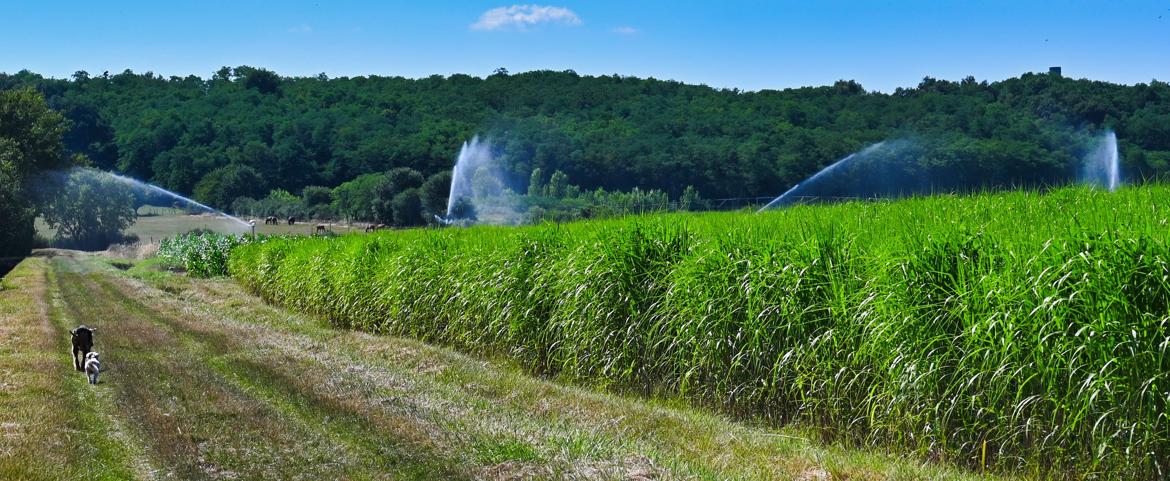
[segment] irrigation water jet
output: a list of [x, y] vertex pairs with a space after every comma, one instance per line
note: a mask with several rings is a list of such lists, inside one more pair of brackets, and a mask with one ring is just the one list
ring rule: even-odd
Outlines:
[[509, 188], [510, 184], [506, 170], [498, 158], [493, 154], [490, 142], [480, 139], [478, 135], [463, 144], [453, 168], [446, 213], [445, 217], [434, 216], [437, 221], [446, 225], [469, 225], [478, 223], [495, 224], [519, 224], [522, 217], [517, 207], [518, 203], [515, 193]]
[[219, 210], [206, 205], [194, 200], [158, 186], [144, 182], [139, 180], [109, 172], [92, 169], [94, 172], [110, 176], [112, 178], [136, 188], [142, 189], [165, 195], [189, 205], [195, 206], [203, 210], [229, 219], [239, 224], [246, 229], [250, 229], [254, 226], [243, 220]]
[[856, 158], [873, 152], [884, 146], [887, 142], [883, 141], [871, 145], [860, 151], [851, 154], [839, 160], [819, 171], [810, 177], [797, 184], [758, 210], [757, 212], [761, 212], [765, 210], [783, 205], [793, 201], [793, 199], [798, 198], [802, 187], [812, 184], [822, 177], [832, 172], [840, 166], [848, 163]]
[[481, 142], [477, 135], [462, 145], [455, 165], [452, 172], [452, 179], [450, 188], [446, 213], [445, 224], [451, 224], [454, 220], [453, 213], [455, 205], [461, 199], [471, 200], [474, 196], [472, 180], [477, 170], [489, 166], [492, 162], [492, 155], [490, 147], [487, 142]]
[[1098, 140], [1096, 148], [1087, 155], [1082, 174], [1082, 180], [1091, 185], [1105, 189], [1110, 192], [1114, 191], [1120, 186], [1119, 157], [1116, 133], [1107, 130]]
[[[954, 172], [961, 164], [941, 167], [919, 164], [920, 159], [941, 147], [937, 141], [917, 139], [893, 139], [876, 143], [836, 161], [788, 190], [760, 209], [762, 211], [798, 202], [804, 199], [844, 199], [901, 197], [907, 194], [931, 194], [941, 192], [962, 192], [974, 189], [1005, 188], [1042, 182], [1043, 178], [995, 178], [993, 172]], [[1079, 182], [1112, 192], [1121, 185], [1117, 135], [1110, 130], [1099, 134], [1084, 134], [1079, 140], [1089, 147], [1081, 160], [1079, 173], [1060, 179], [1066, 182]]]

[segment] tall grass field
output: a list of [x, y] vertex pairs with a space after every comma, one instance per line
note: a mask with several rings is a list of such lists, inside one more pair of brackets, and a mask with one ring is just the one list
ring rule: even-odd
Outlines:
[[1064, 478], [1164, 479], [1170, 475], [1170, 242], [1170, 186], [1152, 185], [1109, 192], [1075, 189], [798, 207], [763, 213], [673, 214], [532, 227], [415, 230], [328, 238], [288, 238], [234, 247], [228, 261], [231, 275], [268, 301], [315, 313], [343, 327], [414, 337], [472, 352], [511, 358], [533, 372], [578, 382], [666, 397], [680, 397], [749, 418], [805, 425], [834, 442], [893, 450], [982, 469]]

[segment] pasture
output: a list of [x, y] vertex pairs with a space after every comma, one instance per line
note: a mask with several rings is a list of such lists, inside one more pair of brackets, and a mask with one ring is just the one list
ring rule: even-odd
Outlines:
[[[125, 230], [125, 234], [138, 237], [139, 241], [150, 243], [173, 237], [197, 229], [204, 229], [219, 233], [232, 234], [248, 233], [251, 229], [226, 217], [210, 214], [187, 214], [183, 210], [150, 206], [143, 206], [138, 209], [139, 216], [134, 224]], [[266, 225], [263, 218], [256, 218], [256, 233], [268, 235], [313, 235], [318, 221], [308, 220], [300, 220], [294, 225], [287, 225], [285, 218], [275, 225]], [[365, 224], [352, 224], [322, 221], [330, 232], [340, 234], [364, 232]], [[38, 218], [35, 225], [38, 234], [50, 239], [55, 235], [55, 231]], [[245, 217], [245, 221], [254, 220]]]

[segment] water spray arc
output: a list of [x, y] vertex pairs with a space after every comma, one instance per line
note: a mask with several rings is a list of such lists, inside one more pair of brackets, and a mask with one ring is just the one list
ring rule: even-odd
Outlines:
[[[920, 163], [924, 156], [930, 155], [937, 146], [929, 141], [906, 139], [892, 139], [876, 143], [836, 161], [788, 190], [757, 211], [759, 212], [791, 204], [807, 198], [817, 199], [895, 197], [911, 194], [926, 195], [939, 192], [967, 192], [975, 190], [1011, 188], [1016, 185], [1039, 185], [1042, 179], [992, 178], [990, 172], [979, 172], [958, 178], [944, 166], [941, 170], [933, 170], [935, 166]], [[1100, 134], [1082, 134], [1081, 140], [1092, 147], [1079, 159], [1072, 160], [1070, 167], [1079, 166], [1079, 175], [1070, 171], [1063, 174], [1063, 182], [1086, 184], [1112, 192], [1119, 188], [1121, 184], [1117, 135], [1110, 130]]]
[[873, 144], [858, 152], [853, 153], [841, 159], [826, 167], [807, 179], [797, 184], [758, 210], [759, 212], [787, 204], [794, 201], [799, 195], [803, 187], [814, 183], [820, 178], [832, 172], [840, 166], [848, 163], [859, 156], [865, 155], [873, 152], [883, 147], [887, 143], [884, 141]]
[[117, 180], [130, 185], [134, 187], [162, 194], [190, 205], [193, 205], [201, 209], [230, 219], [244, 227], [250, 229], [253, 225], [243, 220], [219, 210], [155, 185], [147, 183], [131, 178], [109, 172], [99, 171], [94, 171], [108, 175]]

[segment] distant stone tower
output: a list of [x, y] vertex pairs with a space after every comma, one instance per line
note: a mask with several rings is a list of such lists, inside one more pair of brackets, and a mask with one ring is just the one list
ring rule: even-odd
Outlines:
[[1062, 75], [1062, 70], [1060, 66], [1053, 66], [1049, 68], [1049, 75], [1056, 77], [1061, 77]]

